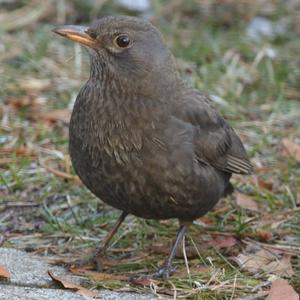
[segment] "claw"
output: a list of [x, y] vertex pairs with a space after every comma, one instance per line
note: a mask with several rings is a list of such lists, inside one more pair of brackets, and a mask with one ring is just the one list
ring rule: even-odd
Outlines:
[[105, 252], [103, 251], [99, 251], [96, 255], [92, 255], [89, 257], [85, 259], [76, 260], [68, 264], [69, 268], [77, 267], [81, 268], [83, 267], [87, 267], [92, 269], [96, 269], [98, 272], [103, 271], [104, 267], [104, 262], [106, 258]]
[[153, 274], [153, 278], [159, 278], [166, 279], [170, 277], [170, 276], [174, 274], [175, 270], [176, 269], [171, 267], [173, 266], [169, 265], [165, 265], [160, 268]]
[[94, 265], [96, 266], [96, 270], [99, 272], [103, 271], [104, 267], [104, 261], [106, 257], [105, 251], [101, 249], [97, 251], [96, 255], [93, 256]]
[[165, 265], [161, 267], [154, 273], [150, 274], [142, 274], [137, 275], [137, 274], [134, 275], [129, 278], [129, 281], [135, 284], [142, 285], [140, 284], [147, 285], [154, 279], [167, 279], [175, 272], [175, 268], [171, 268], [173, 267], [170, 265]]

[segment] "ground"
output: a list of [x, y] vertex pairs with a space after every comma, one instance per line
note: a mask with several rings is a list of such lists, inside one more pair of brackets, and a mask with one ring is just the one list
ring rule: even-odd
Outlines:
[[[177, 220], [160, 221], [140, 219], [130, 216], [115, 237], [109, 251], [110, 259], [102, 279], [91, 277], [88, 286], [116, 290], [144, 291], [173, 297], [195, 299], [242, 299], [248, 296], [257, 299], [268, 294], [272, 282], [281, 276], [300, 294], [300, 167], [300, 103], [300, 9], [297, 1], [273, 1], [269, 0], [241, 1], [153, 1], [153, 10], [147, 12], [151, 20], [162, 32], [168, 45], [176, 57], [179, 71], [190, 84], [208, 93], [227, 120], [238, 132], [257, 171], [253, 176], [232, 178], [237, 192], [220, 202], [214, 210], [199, 220], [190, 230], [185, 242], [186, 250], [175, 259], [176, 273], [166, 281], [137, 281], [128, 285], [128, 276], [152, 271], [161, 264], [176, 233]], [[0, 102], [0, 228], [1, 246], [19, 249], [54, 258], [57, 264], [63, 265], [92, 251], [116, 220], [120, 212], [105, 205], [85, 189], [76, 176], [70, 164], [68, 153], [68, 124], [71, 108], [80, 87], [88, 77], [89, 63], [87, 54], [83, 48], [55, 36], [50, 30], [57, 24], [88, 22], [98, 16], [114, 13], [128, 13], [109, 1], [86, 2], [82, 1], [10, 1], [0, 7], [1, 32], [0, 45]]]

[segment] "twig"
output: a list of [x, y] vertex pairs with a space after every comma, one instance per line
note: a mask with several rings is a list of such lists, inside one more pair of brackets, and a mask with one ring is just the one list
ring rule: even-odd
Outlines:
[[259, 246], [263, 248], [278, 250], [286, 253], [292, 255], [296, 255], [300, 253], [300, 247], [294, 246], [288, 246], [280, 245], [268, 244], [260, 242], [258, 242], [249, 238], [247, 238], [241, 241], [245, 243], [246, 244], [254, 244]]
[[256, 300], [264, 298], [264, 300], [267, 295], [268, 297], [269, 291], [263, 291], [265, 292], [261, 292], [253, 296], [249, 296], [242, 298], [236, 298], [236, 300]]
[[237, 274], [235, 274], [233, 287], [232, 292], [232, 294], [230, 300], [233, 300], [234, 295], [236, 287]]
[[177, 291], [176, 287], [172, 281], [168, 281], [168, 282], [172, 287], [172, 288], [174, 291], [173, 299], [176, 300], [177, 298]]
[[189, 279], [190, 283], [192, 282], [191, 277], [190, 271], [189, 267], [188, 262], [186, 251], [185, 244], [185, 237], [184, 235], [182, 243], [183, 251], [183, 255], [186, 267], [187, 272]]
[[48, 171], [53, 174], [63, 178], [66, 179], [70, 180], [74, 180], [78, 183], [82, 183], [81, 182], [78, 176], [76, 176], [60, 171], [48, 166], [41, 160], [40, 161], [41, 166], [45, 168]]

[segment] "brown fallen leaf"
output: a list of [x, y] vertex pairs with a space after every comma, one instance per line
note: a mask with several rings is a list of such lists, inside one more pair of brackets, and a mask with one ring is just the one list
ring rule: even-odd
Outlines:
[[285, 255], [281, 258], [277, 255], [266, 250], [262, 249], [254, 253], [241, 253], [236, 257], [231, 259], [238, 264], [242, 269], [247, 271], [253, 274], [255, 274], [262, 271], [279, 276], [291, 277], [294, 273], [290, 262], [291, 256]]
[[48, 79], [29, 78], [27, 78], [18, 82], [18, 85], [20, 89], [27, 91], [33, 91], [31, 90], [37, 91], [41, 91], [51, 87], [51, 81]]
[[149, 287], [151, 283], [159, 284], [158, 283], [158, 281], [154, 280], [153, 279], [146, 276], [142, 276], [138, 278], [132, 278], [131, 281], [132, 284], [145, 287]]
[[210, 225], [214, 224], [215, 222], [211, 217], [207, 216], [204, 216], [200, 218], [196, 221], [200, 221], [201, 223], [205, 223], [204, 224], [209, 226]]
[[5, 147], [1, 149], [0, 148], [0, 153], [3, 154], [15, 154], [17, 156], [25, 156], [23, 157], [32, 156], [34, 154], [32, 149], [29, 148], [25, 146], [21, 146], [18, 148]]
[[273, 237], [273, 235], [271, 231], [268, 231], [260, 230], [256, 232], [255, 235], [259, 240], [263, 242], [270, 241]]
[[77, 294], [79, 294], [83, 296], [94, 298], [98, 297], [97, 293], [81, 286], [68, 281], [61, 277], [54, 275], [54, 273], [50, 271], [48, 271], [49, 276], [51, 277], [53, 281], [54, 281], [66, 289], [68, 289], [72, 290]]
[[249, 196], [238, 192], [236, 192], [236, 201], [237, 205], [245, 209], [247, 209], [253, 211], [258, 211], [258, 206], [256, 202]]
[[215, 238], [207, 242], [207, 244], [208, 246], [220, 249], [223, 248], [230, 248], [237, 244], [237, 240], [232, 236], [216, 236]]
[[261, 270], [261, 267], [269, 263], [272, 259], [273, 255], [272, 255], [268, 252], [264, 250], [260, 250], [254, 254], [245, 253], [241, 253], [236, 257], [232, 258], [232, 260], [238, 264], [241, 268], [249, 272], [254, 274]]
[[0, 281], [2, 280], [6, 280], [10, 279], [10, 273], [8, 269], [4, 266], [0, 265]]
[[71, 115], [71, 111], [66, 109], [57, 109], [59, 110], [54, 110], [46, 112], [40, 112], [32, 114], [32, 116], [31, 116], [34, 120], [41, 121], [41, 120], [46, 122], [53, 123], [58, 122], [56, 121], [61, 121], [65, 123], [69, 123]]
[[268, 297], [267, 296], [266, 300], [299, 300], [299, 296], [293, 288], [293, 287], [289, 285], [288, 281], [283, 279], [278, 279], [274, 281], [273, 282]]
[[[254, 175], [249, 178], [247, 178], [247, 182], [258, 188], [260, 188], [275, 192], [279, 190], [281, 186], [280, 179], [281, 178], [279, 178], [273, 174], [274, 175], [270, 177], [266, 177], [261, 175]], [[281, 169], [281, 168], [278, 163], [276, 166], [276, 168]], [[272, 172], [272, 170], [269, 170], [269, 172]], [[286, 168], [285, 165], [284, 168]]]
[[294, 157], [297, 162], [300, 162], [300, 145], [295, 143], [289, 139], [288, 138], [284, 138], [282, 141], [283, 147], [284, 145], [284, 150], [287, 150], [283, 153], [288, 155]]
[[262, 267], [262, 268], [265, 272], [274, 274], [280, 276], [288, 277], [292, 277], [294, 274], [291, 263], [291, 256], [289, 255], [284, 255], [281, 259], [277, 260], [274, 260], [268, 264]]
[[31, 92], [31, 93], [26, 95], [20, 96], [8, 96], [5, 100], [6, 104], [8, 104], [10, 108], [15, 109], [13, 110], [18, 110], [25, 107], [25, 108], [29, 107], [33, 110], [37, 110], [39, 108], [44, 104], [46, 100], [35, 92]]
[[270, 179], [266, 180], [264, 180], [260, 178], [258, 178], [258, 183], [259, 187], [272, 191], [274, 188], [275, 183], [271, 180]]

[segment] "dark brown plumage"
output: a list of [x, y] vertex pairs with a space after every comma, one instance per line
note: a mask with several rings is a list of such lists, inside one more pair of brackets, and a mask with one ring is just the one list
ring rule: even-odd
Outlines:
[[98, 251], [98, 262], [112, 236], [128, 213], [141, 217], [157, 219], [178, 218], [181, 225], [175, 244], [164, 266], [156, 275], [166, 277], [171, 273], [171, 263], [175, 249], [186, 232], [186, 224], [208, 212], [231, 187], [229, 180], [232, 173], [251, 174], [252, 168], [239, 137], [214, 108], [209, 98], [200, 92], [186, 85], [179, 77], [171, 54], [166, 47], [158, 30], [149, 23], [141, 19], [117, 16], [104, 18], [97, 21], [90, 27], [66, 26], [54, 30], [60, 35], [88, 46], [91, 62], [91, 71], [89, 79], [80, 91], [74, 107], [70, 124], [70, 153], [74, 169], [88, 189], [106, 203], [124, 212], [115, 227]]

